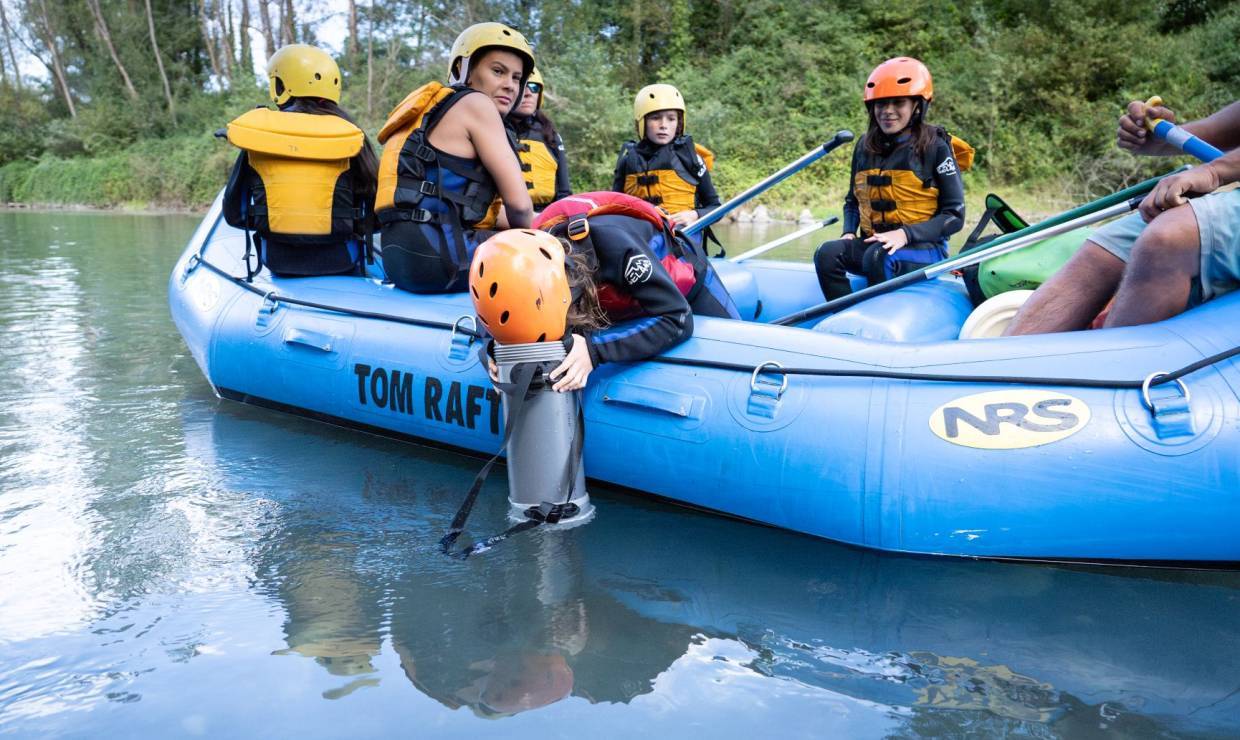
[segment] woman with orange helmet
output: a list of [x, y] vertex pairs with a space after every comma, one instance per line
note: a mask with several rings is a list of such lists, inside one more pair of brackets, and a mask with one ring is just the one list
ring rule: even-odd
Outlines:
[[854, 146], [850, 184], [844, 203], [843, 238], [822, 244], [813, 257], [821, 288], [828, 301], [851, 293], [849, 271], [866, 276], [871, 285], [947, 258], [947, 237], [963, 228], [964, 200], [960, 171], [971, 167], [973, 151], [965, 142], [926, 122], [926, 115], [933, 98], [933, 81], [925, 64], [906, 56], [883, 61], [868, 77], [863, 96], [869, 119], [868, 131]]

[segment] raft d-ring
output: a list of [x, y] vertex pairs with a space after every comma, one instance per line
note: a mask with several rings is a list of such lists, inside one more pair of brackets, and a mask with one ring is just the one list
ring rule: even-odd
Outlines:
[[789, 383], [787, 375], [783, 371], [783, 366], [779, 363], [775, 361], [766, 361], [757, 366], [752, 373], [750, 385], [751, 393], [758, 393], [759, 391], [757, 384], [758, 378], [764, 368], [773, 368], [781, 375], [782, 381], [776, 396], [779, 399], [787, 389]]
[[[1166, 371], [1160, 371], [1152, 373], [1144, 379], [1141, 387], [1142, 399], [1142, 403], [1150, 413], [1155, 414], [1155, 410], [1153, 406], [1153, 402], [1150, 395], [1151, 387], [1154, 381], [1161, 377], [1171, 375]], [[1191, 396], [1189, 390], [1185, 383], [1180, 378], [1175, 378], [1173, 382], [1179, 387], [1183, 397], [1185, 405], [1190, 404]]]
[[471, 325], [471, 332], [468, 336], [468, 344], [472, 344], [477, 337], [477, 322], [474, 316], [467, 314], [459, 317], [454, 323], [451, 330], [450, 343], [454, 343], [459, 328], [462, 321], [468, 320]]

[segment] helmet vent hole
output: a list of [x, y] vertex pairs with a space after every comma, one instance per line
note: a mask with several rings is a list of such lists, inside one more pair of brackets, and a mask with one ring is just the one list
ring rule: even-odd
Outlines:
[[338, 86], [339, 84], [339, 78], [334, 78], [333, 80], [333, 84]]
[[322, 78], [320, 73], [315, 73], [315, 75], [314, 76], [316, 81], [321, 80]]
[[875, 87], [875, 83], [873, 82], [868, 82], [867, 84], [867, 88], [873, 88]]
[[479, 299], [480, 297], [476, 287], [471, 286], [471, 290], [475, 299]]
[[535, 300], [535, 307], [540, 310], [542, 306], [543, 301], [544, 300], [540, 297]]
[[485, 267], [485, 263], [480, 261], [479, 265], [479, 269], [478, 273], [479, 277], [483, 277]]
[[500, 321], [501, 325], [506, 324], [509, 319], [510, 315], [509, 311], [504, 311], [500, 317]]
[[480, 321], [481, 321], [483, 325], [489, 328], [489, 324], [486, 320], [486, 319], [479, 315], [478, 317]]
[[540, 334], [537, 340], [535, 341], [542, 342], [546, 340], [546, 334], [545, 332], [541, 334]]
[[911, 78], [909, 77], [902, 77], [897, 80], [898, 85], [899, 84], [907, 84], [911, 82]]
[[498, 286], [497, 282], [492, 282], [489, 291], [489, 297], [494, 298], [498, 290]]
[[278, 95], [282, 95], [285, 91], [285, 85], [280, 77], [275, 77], [274, 81], [276, 93]]
[[546, 259], [551, 260], [554, 258], [552, 256], [545, 248], [539, 247], [540, 252]]

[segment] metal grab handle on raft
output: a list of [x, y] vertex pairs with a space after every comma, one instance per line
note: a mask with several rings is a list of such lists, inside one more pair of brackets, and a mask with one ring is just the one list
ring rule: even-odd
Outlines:
[[765, 361], [757, 366], [753, 371], [750, 382], [751, 393], [755, 394], [760, 392], [757, 384], [758, 379], [764, 368], [770, 367], [779, 372], [782, 381], [775, 397], [780, 399], [788, 387], [789, 383], [787, 374], [783, 372], [783, 366], [779, 362], [773, 361]]
[[477, 322], [475, 316], [469, 314], [458, 317], [452, 326], [450, 338], [450, 344], [456, 340], [456, 336], [460, 327], [462, 321], [468, 320], [471, 324], [470, 333], [466, 334], [469, 338], [467, 343], [472, 344], [478, 336], [477, 327]]
[[[1170, 375], [1168, 371], [1159, 371], [1152, 373], [1143, 380], [1141, 388], [1142, 403], [1151, 414], [1156, 414], [1150, 393], [1153, 382], [1159, 378]], [[1191, 394], [1186, 384], [1180, 378], [1176, 378], [1172, 381], [1179, 386], [1186, 406], [1191, 403]]]

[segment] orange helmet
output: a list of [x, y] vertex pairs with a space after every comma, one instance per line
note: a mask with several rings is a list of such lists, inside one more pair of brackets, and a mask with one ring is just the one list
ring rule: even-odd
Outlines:
[[897, 57], [885, 61], [876, 67], [868, 78], [864, 92], [864, 101], [868, 103], [878, 99], [898, 97], [919, 97], [930, 103], [933, 97], [933, 86], [931, 74], [926, 66], [918, 60], [910, 57]]
[[478, 246], [470, 267], [469, 284], [476, 313], [484, 326], [503, 345], [559, 340], [563, 337], [571, 298], [565, 266], [565, 253], [558, 239], [546, 232], [523, 229], [512, 229], [499, 232]]

